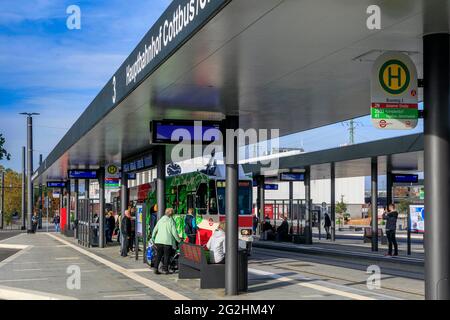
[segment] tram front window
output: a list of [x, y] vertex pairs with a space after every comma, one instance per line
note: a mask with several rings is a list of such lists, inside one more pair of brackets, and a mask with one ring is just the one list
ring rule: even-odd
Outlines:
[[[251, 195], [252, 189], [250, 183], [244, 182], [239, 182], [238, 197], [238, 209], [240, 215], [250, 215], [252, 210]], [[219, 207], [219, 211], [221, 214], [225, 214], [225, 187], [219, 186], [217, 189], [218, 201]], [[222, 185], [225, 185], [224, 181]], [[220, 183], [217, 184], [220, 185]]]

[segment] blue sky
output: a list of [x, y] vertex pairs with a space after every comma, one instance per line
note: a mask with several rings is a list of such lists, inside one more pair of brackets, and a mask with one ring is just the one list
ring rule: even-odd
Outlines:
[[[26, 142], [26, 119], [17, 113], [24, 111], [41, 113], [34, 121], [35, 158], [34, 163], [37, 168], [38, 154], [47, 155], [93, 99], [169, 4], [171, 0], [153, 0], [149, 1], [131, 0], [126, 1], [120, 0], [97, 1], [33, 0], [22, 1], [12, 0], [1, 0], [0, 5], [0, 129], [7, 141], [6, 148], [12, 155], [12, 161], [1, 161], [3, 165], [20, 171], [21, 163], [21, 148]], [[81, 10], [81, 30], [69, 30], [66, 26], [67, 17], [66, 10], [69, 5], [78, 5]]]
[[[171, 0], [153, 0], [149, 1], [131, 0], [86, 1], [44, 0], [19, 1], [15, 0], [1, 0], [0, 5], [0, 106], [0, 131], [7, 139], [6, 148], [12, 155], [12, 161], [0, 161], [2, 165], [19, 171], [21, 167], [21, 147], [25, 144], [26, 134], [25, 118], [17, 114], [24, 111], [41, 113], [34, 121], [34, 131], [35, 169], [37, 165], [38, 155], [42, 152], [44, 159], [89, 104], [169, 4]], [[348, 126], [340, 123], [284, 137], [279, 141], [282, 147], [302, 147], [307, 151], [311, 151], [335, 147], [348, 142]], [[372, 127], [369, 117], [358, 118], [355, 137], [356, 143], [423, 131], [423, 122], [413, 131], [381, 131]], [[66, 26], [67, 17], [66, 10], [69, 5], [78, 5], [81, 9], [81, 30], [69, 30]]]

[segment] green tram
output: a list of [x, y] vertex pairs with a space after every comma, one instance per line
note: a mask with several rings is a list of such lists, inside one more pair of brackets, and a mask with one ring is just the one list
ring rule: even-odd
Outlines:
[[[172, 207], [175, 211], [175, 218], [178, 232], [185, 240], [184, 225], [184, 218], [189, 208], [193, 208], [199, 230], [197, 237], [197, 244], [205, 245], [212, 233], [216, 228], [219, 222], [225, 220], [225, 166], [219, 165], [207, 170], [179, 174], [166, 177], [166, 208]], [[252, 239], [252, 190], [252, 178], [244, 174], [241, 166], [239, 172], [238, 208], [239, 220], [239, 239], [246, 242], [247, 249]], [[147, 210], [147, 225], [150, 225], [150, 208], [154, 207], [156, 203], [156, 180], [151, 183], [144, 186], [134, 187], [142, 190], [134, 190], [134, 194], [142, 195], [138, 197], [145, 201]], [[130, 188], [130, 197], [133, 192], [132, 188]], [[244, 246], [243, 241], [240, 246]], [[141, 198], [145, 195], [145, 199]]]

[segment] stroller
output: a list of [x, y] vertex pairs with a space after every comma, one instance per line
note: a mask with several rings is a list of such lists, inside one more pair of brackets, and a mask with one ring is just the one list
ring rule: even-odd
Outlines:
[[[147, 250], [147, 263], [149, 266], [154, 268], [156, 263], [157, 251], [156, 245], [154, 243], [150, 242], [148, 247]], [[169, 272], [174, 273], [178, 271], [178, 262], [180, 254], [179, 247], [177, 247], [177, 249], [173, 251], [171, 257], [170, 256], [169, 261], [168, 268]], [[159, 265], [158, 268], [160, 267]]]

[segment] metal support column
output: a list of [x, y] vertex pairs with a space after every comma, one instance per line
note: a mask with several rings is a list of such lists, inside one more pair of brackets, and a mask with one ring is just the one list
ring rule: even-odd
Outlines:
[[[226, 202], [225, 206], [226, 218], [226, 247], [225, 270], [225, 291], [226, 295], [237, 295], [238, 293], [238, 235], [238, 177], [238, 144], [239, 142], [234, 135], [226, 134], [224, 139], [225, 145], [224, 156], [225, 154], [226, 172], [226, 193], [225, 198]], [[230, 116], [225, 119], [226, 125], [226, 129], [233, 131], [239, 127], [239, 117], [235, 116]], [[227, 139], [233, 137], [233, 139]]]
[[22, 184], [21, 205], [22, 225], [21, 229], [26, 231], [26, 147], [22, 147]]
[[[60, 188], [59, 201], [59, 210], [60, 222], [62, 222], [62, 209], [64, 206], [64, 189], [62, 188]], [[60, 223], [61, 228], [60, 231], [62, 231], [63, 227]]]
[[371, 207], [372, 215], [371, 219], [372, 233], [372, 248], [371, 246], [372, 251], [378, 251], [378, 158], [374, 156], [371, 160]]
[[105, 169], [100, 167], [99, 172], [99, 225], [99, 248], [104, 248], [105, 246], [105, 177], [104, 179], [105, 173]]
[[310, 168], [309, 166], [305, 168], [305, 177], [304, 181], [305, 191], [305, 198], [306, 214], [305, 233], [305, 244], [312, 244], [312, 218], [311, 197], [310, 176]]
[[293, 211], [293, 181], [289, 181], [288, 185], [289, 191], [289, 198], [288, 209], [289, 219], [294, 220]]
[[120, 207], [121, 213], [121, 217], [123, 217], [125, 212], [126, 209], [127, 211], [128, 205], [128, 177], [127, 173], [123, 172], [123, 170], [122, 169], [121, 180], [121, 209]]
[[[43, 188], [42, 183], [39, 183], [38, 192], [39, 196], [39, 200], [38, 215], [38, 229], [42, 229], [42, 218], [44, 206], [43, 192]], [[41, 167], [43, 161], [43, 157], [41, 153], [39, 156], [39, 167]]]
[[[74, 219], [75, 223], [74, 228], [74, 238], [77, 239], [78, 239], [78, 230], [79, 210], [79, 181], [80, 180], [76, 179], [74, 181]], [[69, 182], [67, 183], [70, 183], [70, 179]]]
[[392, 170], [392, 156], [388, 154], [387, 159], [386, 179], [386, 206], [388, 209], [389, 204], [394, 203], [393, 194], [393, 189]]
[[265, 200], [265, 189], [264, 191], [265, 177], [262, 175], [257, 177], [257, 195], [258, 199], [257, 203], [258, 209], [258, 215], [260, 223], [259, 228], [259, 233], [261, 233], [261, 222], [264, 220], [265, 216], [265, 210], [264, 206]]
[[71, 188], [70, 181], [66, 186], [65, 203], [67, 219], [66, 220], [66, 231], [70, 230], [71, 229], [70, 222], [70, 208], [71, 192]]
[[28, 226], [28, 230], [31, 231], [32, 229], [33, 202], [33, 186], [32, 182], [33, 168], [33, 146], [32, 123], [32, 118], [29, 114], [27, 117], [27, 210]]
[[333, 161], [330, 165], [331, 187], [330, 207], [331, 233], [331, 241], [335, 241], [336, 237], [336, 221], [335, 216], [336, 218], [335, 211], [335, 206], [336, 202], [335, 193], [335, 164]]
[[[435, 300], [450, 300], [450, 256], [449, 251], [450, 245], [450, 216], [448, 210], [450, 206], [450, 98], [449, 90], [450, 86], [450, 36], [447, 32], [427, 34], [423, 37], [424, 57], [424, 75], [425, 83], [424, 94], [425, 116], [424, 164], [425, 180], [425, 205], [427, 213], [425, 225], [425, 298]], [[441, 10], [446, 14], [448, 7]]]
[[157, 191], [156, 189], [157, 197], [157, 216], [158, 220], [165, 215], [166, 202], [165, 191], [166, 169], [166, 147], [163, 145], [157, 147], [157, 157], [156, 155], [157, 161]]

